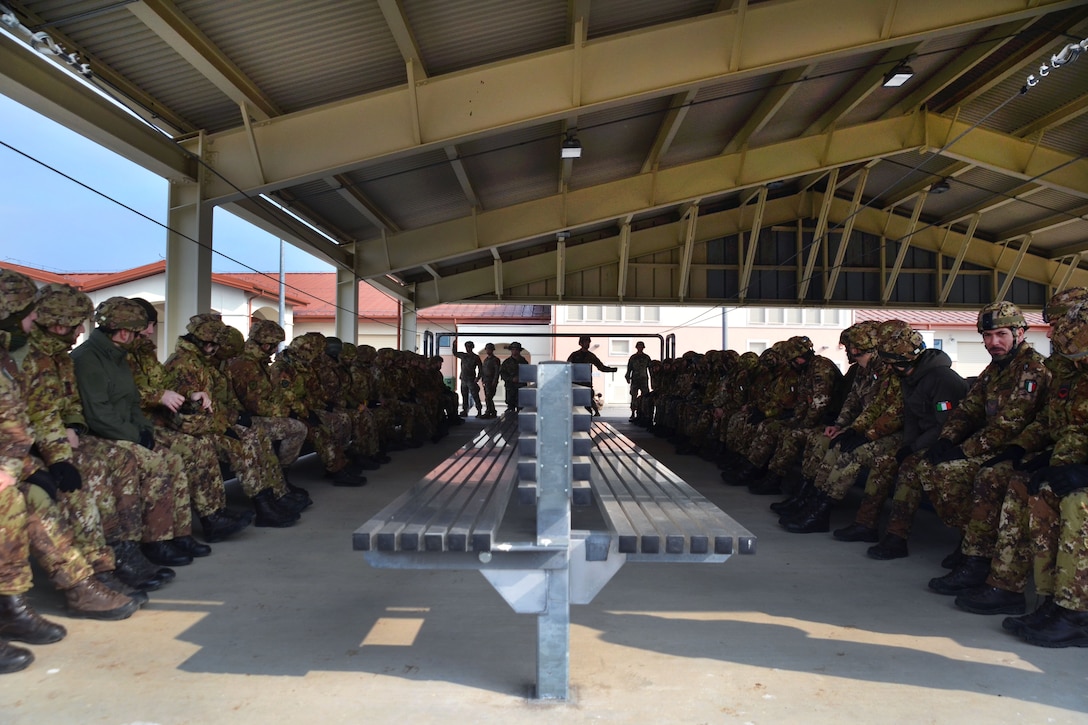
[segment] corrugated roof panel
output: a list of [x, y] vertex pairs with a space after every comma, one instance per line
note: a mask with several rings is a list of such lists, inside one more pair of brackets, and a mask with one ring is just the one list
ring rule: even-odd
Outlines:
[[588, 30], [588, 39], [631, 31], [659, 24], [686, 19], [714, 12], [718, 3], [714, 0], [675, 0], [671, 2], [661, 2], [661, 0], [594, 0], [590, 5], [590, 20]]
[[557, 193], [560, 169], [559, 153], [561, 136], [559, 122], [554, 122], [501, 134], [460, 145], [458, 149], [467, 173], [483, 209], [493, 209], [545, 197]]
[[379, 236], [380, 230], [350, 204], [337, 189], [332, 188], [326, 181], [320, 180], [298, 185], [287, 190], [295, 201], [304, 205], [327, 222], [352, 239], [367, 239]]
[[417, 43], [428, 75], [437, 76], [476, 66], [562, 46], [569, 42], [569, 25], [566, 2], [562, 0], [444, 0], [438, 3], [431, 0], [401, 0], [404, 12]]
[[372, 177], [358, 185], [363, 194], [392, 218], [395, 223], [403, 229], [418, 228], [464, 216], [470, 212], [469, 204], [447, 159], [443, 162], [376, 178]]
[[659, 162], [663, 169], [720, 154], [757, 106], [774, 79], [764, 76], [754, 76], [735, 81], [701, 89], [689, 109], [667, 152]]
[[1044, 249], [1051, 253], [1063, 253], [1063, 248], [1074, 247], [1079, 251], [1083, 251], [1088, 241], [1088, 222], [1081, 219], [1075, 220], [1071, 217], [1069, 223], [1036, 234], [1033, 239], [1033, 248]]
[[1080, 156], [1088, 154], [1088, 114], [1084, 114], [1066, 123], [1046, 131], [1043, 140], [1043, 145]]
[[570, 188], [582, 188], [638, 174], [654, 142], [670, 101], [670, 97], [661, 97], [580, 116], [578, 137], [583, 147], [583, 156], [573, 161]]
[[243, 4], [218, 0], [178, 0], [178, 8], [198, 26], [277, 106], [281, 112], [287, 113], [381, 89], [406, 83], [405, 63], [376, 3], [343, 2], [339, 0], [247, 0]]

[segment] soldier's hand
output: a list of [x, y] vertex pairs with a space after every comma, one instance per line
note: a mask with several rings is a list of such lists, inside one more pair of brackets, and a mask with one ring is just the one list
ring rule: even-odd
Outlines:
[[241, 440], [237, 432], [230, 425], [224, 430], [223, 434], [228, 437], [237, 440]]
[[751, 425], [756, 425], [762, 422], [766, 419], [766, 416], [762, 410], [757, 408], [750, 411], [747, 417], [747, 422]]
[[148, 429], [141, 429], [139, 435], [139, 444], [149, 450], [154, 450], [155, 444], [154, 436], [152, 431]]
[[160, 398], [160, 403], [172, 412], [178, 412], [185, 401], [185, 398], [181, 394], [171, 390], [165, 390]]
[[1058, 497], [1063, 497], [1080, 490], [1088, 488], [1088, 465], [1080, 464], [1070, 464], [1066, 465], [1050, 467], [1042, 470], [1050, 472], [1047, 478], [1051, 489]]
[[81, 489], [82, 485], [82, 478], [78, 469], [68, 461], [59, 461], [49, 465], [49, 473], [56, 483], [57, 488], [61, 491], [66, 492], [72, 492]]
[[849, 453], [868, 442], [865, 435], [851, 428], [841, 434], [832, 441], [831, 446], [838, 446], [841, 453]]
[[208, 393], [203, 391], [191, 393], [190, 397], [194, 402], [199, 402], [204, 411], [211, 412], [213, 408], [211, 399]]
[[828, 438], [835, 438], [839, 434], [842, 429], [837, 426], [833, 425], [827, 425], [823, 431], [823, 435]]
[[26, 482], [43, 490], [53, 501], [57, 501], [58, 494], [56, 484], [51, 475], [45, 470], [39, 469], [26, 478]]
[[905, 459], [913, 453], [912, 447], [908, 446], [901, 446], [897, 451], [895, 455], [896, 460], [897, 464], [902, 464]]
[[1051, 451], [1047, 451], [1025, 461], [1021, 461], [1014, 464], [1014, 469], [1026, 472], [1034, 473], [1050, 465]]
[[961, 446], [955, 444], [951, 441], [940, 437], [935, 444], [930, 448], [927, 454], [927, 459], [931, 465], [936, 465], [956, 460], [960, 460], [966, 458]]
[[245, 427], [251, 427], [253, 423], [252, 416], [246, 411], [241, 411], [235, 424]]
[[992, 467], [997, 465], [1002, 462], [1007, 461], [1019, 462], [1023, 457], [1026, 451], [1023, 447], [1016, 445], [1010, 445], [997, 455], [985, 461], [981, 467]]
[[315, 427], [321, 425], [321, 420], [316, 412], [311, 411], [308, 415], [306, 422], [310, 425]]

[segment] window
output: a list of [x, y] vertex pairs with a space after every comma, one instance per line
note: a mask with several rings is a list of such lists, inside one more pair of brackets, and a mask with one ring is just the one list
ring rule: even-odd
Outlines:
[[768, 345], [767, 341], [760, 341], [750, 340], [748, 343], [748, 351], [755, 352], [756, 354], [760, 354], [767, 349]]
[[754, 325], [761, 325], [766, 324], [766, 308], [748, 308], [748, 323]]
[[565, 307], [565, 319], [569, 322], [604, 322], [617, 323], [660, 322], [660, 308], [656, 306], [641, 307], [637, 306], [599, 305], [573, 305]]
[[802, 322], [802, 310], [799, 308], [787, 308], [785, 311], [785, 318], [786, 324], [793, 326], [799, 326]]
[[585, 311], [585, 321], [602, 321], [603, 317], [603, 310], [602, 306], [596, 305], [586, 306]]
[[630, 356], [631, 352], [631, 343], [629, 339], [609, 339], [609, 356]]
[[566, 317], [567, 321], [578, 322], [583, 321], [584, 317], [584, 308], [581, 306], [568, 306], [566, 309]]
[[817, 325], [821, 324], [821, 310], [817, 309], [806, 309], [804, 312], [804, 320], [806, 325]]
[[622, 308], [623, 312], [623, 320], [629, 322], [637, 322], [641, 321], [641, 308], [637, 307], [625, 306]]
[[660, 322], [660, 307], [655, 306], [641, 308], [642, 316], [642, 320], [646, 322]]
[[617, 322], [621, 320], [621, 308], [618, 306], [604, 306], [604, 321]]

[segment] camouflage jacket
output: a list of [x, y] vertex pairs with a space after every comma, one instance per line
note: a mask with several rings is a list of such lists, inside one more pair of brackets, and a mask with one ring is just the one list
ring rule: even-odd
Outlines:
[[21, 367], [25, 382], [24, 397], [38, 452], [47, 464], [70, 460], [73, 454], [67, 435], [67, 428], [87, 428], [76, 383], [74, 366], [68, 352], [70, 344], [36, 327], [30, 334], [26, 354], [22, 356]]
[[[218, 369], [216, 359], [208, 356], [193, 343], [183, 338], [179, 338], [174, 352], [165, 363], [166, 381], [169, 388], [184, 396], [188, 400], [174, 421], [175, 427], [188, 434], [195, 435], [222, 433], [236, 421], [238, 414], [238, 404], [233, 392]], [[198, 392], [207, 392], [212, 401], [212, 411], [206, 411], [199, 405], [189, 401], [190, 395]]]
[[154, 341], [143, 337], [137, 337], [128, 353], [129, 364], [140, 392], [141, 405], [145, 412], [152, 414], [160, 414], [168, 417], [172, 414], [161, 404], [162, 395], [169, 389], [166, 383], [166, 371], [159, 359]]
[[318, 391], [319, 383], [309, 364], [293, 355], [289, 350], [282, 350], [271, 367], [273, 381], [278, 383], [285, 396], [285, 402], [290, 410], [290, 414], [305, 420], [314, 412], [324, 409], [324, 403]]
[[963, 453], [969, 457], [991, 455], [1012, 442], [1034, 418], [1042, 404], [1051, 375], [1042, 358], [1028, 343], [1022, 342], [1005, 360], [992, 362], [984, 369], [959, 406], [949, 416], [942, 427], [940, 436], [962, 445]]
[[287, 417], [290, 412], [288, 401], [279, 381], [273, 378], [270, 358], [264, 354], [256, 343], [247, 341], [242, 354], [229, 360], [225, 367], [225, 374], [242, 408], [252, 415], [264, 417]]
[[481, 381], [485, 384], [497, 384], [499, 377], [500, 362], [496, 356], [485, 354], [481, 359]]
[[797, 428], [815, 427], [822, 420], [824, 413], [834, 398], [842, 375], [837, 366], [826, 357], [815, 355], [800, 373], [797, 389], [794, 417], [789, 422]]
[[17, 482], [29, 476], [37, 467], [30, 455], [30, 450], [34, 442], [30, 421], [25, 412], [26, 406], [18, 379], [20, 375], [14, 362], [7, 351], [8, 333], [0, 331], [0, 470], [12, 476]]
[[635, 383], [645, 382], [649, 380], [649, 367], [652, 359], [646, 354], [637, 352], [630, 356], [627, 365], [626, 379], [630, 382]]
[[874, 359], [863, 373], [859, 370], [857, 377], [871, 377], [876, 381], [871, 396], [861, 412], [851, 424], [851, 428], [864, 435], [869, 440], [874, 441], [897, 432], [903, 428], [905, 406], [901, 380], [887, 364], [879, 359]]
[[1022, 447], [1028, 452], [1039, 452], [1053, 443], [1054, 448], [1051, 457], [1051, 465], [1061, 465], [1083, 463], [1088, 459], [1088, 371], [1083, 370], [1067, 359], [1053, 354], [1046, 363], [1052, 375], [1043, 404], [1038, 414], [1011, 443]]
[[519, 356], [512, 355], [503, 360], [500, 366], [499, 374], [501, 378], [506, 384], [517, 383], [519, 380], [519, 366], [525, 361]]
[[873, 372], [873, 368], [878, 359], [874, 354], [869, 365], [865, 368], [855, 365], [853, 366], [857, 371], [853, 377], [853, 381], [846, 395], [842, 406], [834, 423], [838, 428], [844, 428], [850, 425], [861, 413], [871, 401], [876, 393], [880, 379], [878, 375]]

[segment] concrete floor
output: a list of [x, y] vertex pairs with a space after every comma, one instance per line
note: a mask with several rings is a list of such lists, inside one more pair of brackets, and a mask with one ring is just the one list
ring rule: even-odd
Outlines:
[[[720, 485], [716, 467], [695, 457], [676, 457], [666, 443], [626, 423], [626, 411], [614, 409], [612, 422], [759, 537], [758, 553], [715, 565], [629, 564], [591, 604], [571, 610], [571, 703], [539, 703], [525, 697], [535, 677], [535, 617], [515, 614], [477, 573], [373, 570], [351, 546], [351, 531], [472, 436], [481, 423], [472, 419], [440, 444], [398, 453], [361, 489], [333, 488], [322, 480], [314, 457], [296, 463], [295, 480], [309, 488], [316, 503], [293, 529], [249, 529], [235, 541], [217, 544], [212, 556], [180, 569], [178, 580], [153, 595], [149, 606], [119, 624], [66, 619], [59, 595], [41, 585], [31, 593], [36, 608], [68, 626], [69, 636], [58, 644], [33, 648], [38, 659], [27, 671], [0, 677], [0, 724], [82, 723], [330, 723], [470, 722], [760, 723], [889, 722], [1088, 723], [1088, 661], [1083, 650], [1049, 650], [1028, 646], [1000, 629], [1000, 618], [964, 614], [925, 587], [955, 539], [923, 510], [908, 559], [881, 563], [864, 557], [865, 544], [844, 544], [823, 535], [787, 535], [766, 507], [772, 500]], [[832, 524], [845, 525], [851, 514], [837, 511]]]

